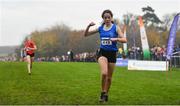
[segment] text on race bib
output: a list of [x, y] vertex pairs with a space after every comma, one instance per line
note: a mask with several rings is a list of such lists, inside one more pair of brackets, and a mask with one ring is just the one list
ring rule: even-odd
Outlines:
[[102, 38], [101, 40], [101, 44], [104, 45], [112, 45], [112, 40], [111, 42], [110, 38]]

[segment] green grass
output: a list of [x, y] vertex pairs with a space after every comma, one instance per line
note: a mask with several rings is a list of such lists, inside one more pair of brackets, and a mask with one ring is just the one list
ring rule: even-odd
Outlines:
[[[20, 62], [0, 62], [0, 105], [13, 104], [19, 104], [23, 105], [27, 104], [32, 105], [37, 104], [41, 105], [45, 104], [50, 105], [56, 104], [69, 105], [67, 104], [76, 105], [80, 105], [89, 104], [87, 105], [101, 104], [98, 102], [100, 91], [100, 73], [98, 63], [46, 63], [44, 62], [34, 63], [33, 68], [33, 72], [31, 76], [27, 75], [26, 63]], [[140, 71], [127, 71], [127, 67], [116, 67], [113, 77], [112, 85], [109, 94], [109, 100], [107, 104], [124, 104], [128, 105], [137, 104], [156, 104], [154, 105], [163, 104], [169, 105], [176, 104], [180, 104], [180, 69], [174, 68], [173, 71], [168, 72]]]

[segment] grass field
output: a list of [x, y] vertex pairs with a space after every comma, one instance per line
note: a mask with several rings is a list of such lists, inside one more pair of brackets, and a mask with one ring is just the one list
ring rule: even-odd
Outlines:
[[[21, 62], [0, 62], [0, 105], [11, 104], [27, 104], [32, 105], [37, 104], [41, 105], [43, 104], [47, 104], [51, 105], [56, 104], [69, 105], [67, 104], [76, 105], [85, 105], [85, 104], [89, 105], [100, 104], [98, 101], [100, 92], [100, 75], [99, 68], [97, 63], [54, 63], [56, 62], [47, 63], [43, 62], [35, 63], [33, 67], [33, 72], [31, 76], [27, 74], [26, 64]], [[127, 67], [117, 67], [114, 72], [112, 84], [109, 94], [109, 101], [105, 104], [124, 104], [128, 105], [137, 104], [156, 104], [154, 105], [163, 104], [168, 104], [166, 105], [175, 104], [180, 104], [180, 69], [173, 69], [173, 71], [167, 72], [133, 71], [127, 71]]]

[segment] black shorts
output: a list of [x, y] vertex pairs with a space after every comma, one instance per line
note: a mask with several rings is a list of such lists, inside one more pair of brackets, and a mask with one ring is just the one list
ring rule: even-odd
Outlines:
[[34, 57], [35, 54], [33, 53], [31, 54], [27, 53], [27, 55], [31, 56], [29, 57]]
[[97, 61], [99, 57], [103, 56], [107, 58], [108, 60], [108, 62], [112, 63], [116, 63], [116, 51], [109, 51], [101, 49], [98, 51], [97, 52], [96, 56], [97, 54]]

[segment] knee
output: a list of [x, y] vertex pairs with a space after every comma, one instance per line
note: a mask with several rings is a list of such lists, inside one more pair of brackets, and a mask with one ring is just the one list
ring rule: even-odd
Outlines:
[[105, 71], [103, 71], [102, 74], [102, 76], [107, 76], [107, 72]]
[[28, 62], [26, 63], [31, 64], [31, 61], [29, 60], [26, 61]]

